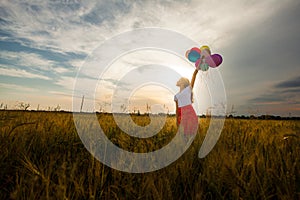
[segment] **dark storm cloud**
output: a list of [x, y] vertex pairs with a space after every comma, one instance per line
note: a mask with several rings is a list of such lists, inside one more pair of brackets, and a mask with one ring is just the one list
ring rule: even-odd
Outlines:
[[273, 103], [292, 104], [300, 104], [300, 77], [296, 77], [289, 80], [283, 81], [276, 84], [270, 89], [266, 91], [267, 92], [263, 94], [249, 100], [250, 103], [259, 104], [269, 104]]
[[[277, 10], [271, 10], [269, 17], [258, 17], [256, 22], [250, 24], [242, 31], [237, 32], [232, 31], [229, 35], [233, 38], [228, 46], [222, 49], [221, 53], [224, 57], [224, 65], [228, 70], [223, 70], [223, 76], [227, 88], [231, 88], [232, 92], [232, 96], [240, 92], [241, 97], [250, 95], [244, 92], [250, 90], [253, 95], [238, 108], [244, 112], [248, 112], [245, 107], [260, 105], [260, 109], [276, 110], [281, 105], [286, 105], [284, 107], [293, 111], [295, 104], [299, 104], [300, 95], [298, 86], [299, 84], [299, 76], [294, 76], [300, 74], [299, 62], [300, 28], [298, 20], [300, 17], [300, 1], [288, 1]], [[271, 82], [275, 82], [276, 84], [269, 86], [264, 86]], [[228, 95], [230, 99], [231, 92], [228, 89]], [[233, 103], [236, 97], [232, 97]], [[266, 8], [265, 12], [269, 12]], [[263, 88], [263, 94], [261, 91]]]
[[249, 24], [248, 28], [241, 32], [237, 33], [233, 32], [231, 33], [236, 39], [223, 50], [222, 54], [224, 54], [224, 60], [229, 67], [236, 73], [227, 75], [230, 76], [235, 74], [239, 74], [239, 77], [234, 77], [234, 80], [240, 81], [240, 77], [247, 83], [257, 80], [269, 80], [276, 77], [283, 73], [293, 75], [299, 71], [299, 57], [300, 35], [300, 28], [298, 20], [300, 17], [300, 1], [296, 2], [293, 2], [286, 5], [275, 14], [263, 20], [258, 21], [255, 25]]
[[249, 100], [249, 103], [256, 104], [275, 104], [273, 103], [280, 104], [300, 104], [300, 100], [299, 102], [300, 97], [298, 94], [294, 93], [282, 93], [279, 91], [277, 91], [272, 93], [266, 94], [264, 94], [260, 96]]
[[297, 77], [294, 79], [282, 82], [275, 85], [276, 88], [291, 88], [300, 87], [300, 76], [298, 77]]

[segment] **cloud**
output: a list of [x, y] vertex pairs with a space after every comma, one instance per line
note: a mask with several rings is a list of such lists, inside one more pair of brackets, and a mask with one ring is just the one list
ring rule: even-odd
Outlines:
[[[295, 78], [294, 79], [281, 82], [275, 85], [276, 88], [295, 88], [295, 87], [299, 89], [300, 89], [300, 76]], [[288, 91], [292, 91], [294, 90], [290, 90]]]
[[[223, 49], [224, 54], [224, 62], [226, 62], [226, 66], [230, 66], [231, 68], [232, 75], [239, 74], [244, 80], [246, 85], [255, 80], [262, 80], [266, 79], [266, 74], [270, 80], [271, 78], [274, 80], [281, 78], [282, 73], [293, 76], [298, 69], [294, 67], [298, 65], [298, 51], [300, 43], [300, 28], [296, 19], [300, 17], [298, 10], [300, 9], [300, 2], [296, 1], [288, 1], [284, 4], [278, 4], [274, 9], [274, 5], [269, 5], [271, 9], [262, 8], [266, 10], [270, 10], [272, 14], [258, 20], [257, 22], [247, 26], [235, 34], [235, 40]], [[232, 80], [240, 81], [239, 76]]]
[[172, 29], [182, 33], [196, 40], [200, 43], [204, 42], [209, 44], [213, 47], [229, 42], [232, 38], [237, 36], [238, 31], [242, 30], [250, 24], [255, 24], [256, 20], [264, 16], [269, 16], [273, 11], [262, 12], [271, 6], [274, 7], [274, 3], [270, 1], [243, 3], [239, 1], [233, 1], [227, 2], [221, 5], [218, 1], [209, 3], [196, 1], [176, 1], [172, 2], [166, 1], [148, 1], [102, 1], [98, 2], [90, 1], [46, 1], [37, 3], [28, 1], [26, 2], [2, 1], [1, 7], [4, 11], [1, 17], [7, 22], [2, 27], [2, 32], [10, 34], [10, 37], [5, 37], [7, 40], [16, 42], [30, 48], [60, 53], [63, 55], [69, 52], [80, 54], [87, 55], [107, 38], [129, 29], [153, 26]]
[[[85, 57], [89, 55], [105, 40], [123, 32], [136, 28], [151, 27], [160, 27], [176, 31], [196, 41], [199, 45], [208, 44], [214, 52], [222, 54], [224, 58], [224, 62], [220, 68], [225, 84], [228, 89], [228, 97], [241, 104], [249, 97], [244, 93], [250, 93], [258, 97], [252, 102], [269, 102], [277, 96], [276, 92], [281, 92], [278, 98], [280, 102], [290, 98], [298, 92], [297, 82], [283, 82], [267, 87], [268, 92], [264, 95], [259, 95], [262, 91], [266, 82], [270, 83], [280, 79], [284, 73], [287, 79], [298, 73], [298, 55], [300, 29], [298, 24], [300, 3], [292, 0], [276, 3], [272, 0], [260, 1], [247, 1], [231, 0], [226, 2], [189, 0], [175, 1], [160, 0], [128, 1], [109, 0], [99, 1], [26, 1], [4, 0], [0, 2], [0, 17], [1, 75], [18, 77], [37, 78], [43, 80], [52, 80], [56, 88], [52, 88], [53, 84], [49, 85], [49, 90], [66, 89], [72, 90], [76, 70], [84, 64]], [[105, 77], [106, 85], [114, 85], [117, 79], [113, 76]]]
[[281, 104], [285, 102], [285, 97], [281, 96], [277, 95], [279, 94], [273, 93], [269, 93], [271, 94], [265, 94], [261, 96], [250, 99], [252, 100], [249, 101], [255, 104], [263, 105], [266, 104], [266, 105], [271, 104]]
[[20, 66], [33, 69], [35, 68], [41, 70], [47, 71], [52, 68], [55, 64], [55, 62], [51, 60], [46, 59], [37, 54], [28, 52], [17, 52], [5, 51], [1, 51], [0, 57], [3, 63], [3, 61], [4, 61], [8, 63], [12, 63], [16, 66]]
[[38, 53], [27, 52], [21, 51], [8, 51], [2, 50], [0, 54], [0, 64], [7, 67], [11, 68], [23, 70], [33, 73], [42, 74], [52, 79], [61, 75], [66, 74], [73, 75], [79, 67], [81, 60], [79, 61], [78, 57], [69, 61], [62, 61], [62, 62], [45, 57]]
[[72, 91], [74, 87], [75, 78], [74, 77], [62, 76], [57, 80], [56, 80], [54, 84], [55, 84], [64, 88], [70, 91]]
[[10, 76], [15, 77], [26, 78], [37, 79], [50, 80], [50, 78], [46, 76], [37, 74], [35, 73], [31, 73], [27, 71], [19, 69], [10, 69], [2, 68], [1, 66], [0, 70], [0, 74], [3, 76]]
[[296, 116], [300, 115], [300, 85], [294, 82], [299, 78], [295, 77], [279, 82], [275, 83], [269, 88], [265, 88], [263, 93], [254, 95], [255, 97], [248, 99], [245, 104], [241, 105], [239, 108], [240, 111], [250, 114], [258, 115], [261, 114], [268, 114], [285, 116], [289, 116], [291, 115]]
[[262, 12], [270, 7], [280, 6], [270, 1], [243, 3], [236, 1], [230, 1], [223, 4], [219, 2], [212, 2], [208, 3], [201, 1], [175, 1], [171, 2], [167, 1], [106, 1], [58, 1], [26, 2], [2, 1], [0, 5], [3, 12], [1, 17], [5, 22], [2, 27], [2, 31], [13, 36], [9, 39], [34, 48], [53, 51], [62, 53], [69, 52], [88, 54], [102, 42], [107, 38], [129, 29], [153, 26], [173, 29], [202, 42], [205, 41], [212, 44], [218, 41], [226, 42], [233, 34], [228, 33], [239, 30], [263, 16], [270, 15], [271, 11]]
[[0, 87], [3, 88], [9, 89], [10, 91], [15, 90], [21, 91], [24, 92], [36, 92], [37, 90], [37, 89], [24, 86], [15, 84], [12, 84], [0, 83]]
[[68, 63], [76, 69], [78, 69], [83, 66], [84, 62], [84, 60], [82, 59], [77, 58], [73, 58], [73, 59], [68, 62]]
[[[231, 31], [229, 29], [227, 36], [222, 38], [226, 41], [219, 51], [224, 59], [220, 69], [227, 90], [228, 104], [241, 105], [236, 107], [244, 111], [244, 107], [249, 103], [248, 99], [252, 99], [251, 106], [253, 102], [268, 103], [270, 99], [274, 102], [283, 101], [277, 96], [285, 95], [284, 98], [288, 98], [288, 94], [280, 94], [284, 91], [280, 91], [274, 87], [278, 80], [287, 79], [285, 80], [293, 79], [295, 75], [300, 73], [298, 53], [300, 42], [300, 28], [296, 19], [300, 17], [298, 10], [300, 9], [300, 1], [287, 1], [276, 5], [270, 1], [257, 1], [256, 6], [251, 6], [252, 13], [254, 17], [248, 16], [244, 18], [243, 12], [241, 15], [245, 21], [241, 29], [233, 27], [240, 24], [234, 22], [230, 25]], [[260, 17], [255, 17], [257, 12]], [[251, 19], [255, 20], [251, 24]], [[259, 100], [254, 98], [260, 97]], [[262, 99], [263, 96], [267, 99]], [[257, 8], [256, 12], [254, 8]]]
[[92, 9], [87, 13], [81, 16], [81, 17], [84, 21], [93, 25], [101, 25], [106, 21], [114, 21], [116, 15], [123, 15], [129, 12], [130, 8], [132, 4], [127, 3], [124, 1], [107, 0], [103, 0], [94, 5]]
[[88, 52], [95, 47], [92, 43], [103, 40], [101, 33], [96, 30], [100, 28], [88, 24], [81, 20], [79, 17], [89, 11], [93, 4], [83, 3], [82, 6], [77, 2], [63, 4], [63, 2], [59, 3], [55, 3], [47, 1], [38, 3], [30, 2], [23, 2], [3, 1], [1, 4], [2, 8], [6, 10], [6, 13], [1, 16], [7, 23], [2, 27], [2, 31], [12, 35], [13, 36], [9, 39], [30, 47], [43, 50], [50, 50], [55, 52], [64, 53], [68, 52], [81, 53]]
[[285, 104], [296, 105], [300, 105], [300, 86], [299, 77], [298, 77], [288, 80], [282, 81], [273, 85], [273, 87], [268, 91], [256, 97], [249, 100], [250, 103], [263, 105], [264, 104]]

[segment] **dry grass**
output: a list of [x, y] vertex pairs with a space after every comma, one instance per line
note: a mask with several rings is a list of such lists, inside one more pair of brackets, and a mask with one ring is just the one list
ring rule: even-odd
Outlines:
[[[299, 170], [300, 147], [299, 143], [300, 121], [243, 120], [227, 119], [221, 136], [217, 144], [211, 153], [203, 159], [198, 159], [197, 155], [209, 124], [208, 119], [200, 119], [200, 129], [196, 138], [192, 145], [182, 157], [167, 167], [154, 172], [142, 174], [133, 174], [117, 171], [103, 165], [92, 157], [84, 147], [76, 132], [71, 113], [0, 111], [0, 199], [159, 199], [299, 199], [300, 195], [299, 187], [300, 183]], [[168, 117], [166, 125], [158, 135], [150, 139], [136, 140], [130, 137], [118, 129], [111, 115], [99, 115], [100, 124], [111, 141], [125, 149], [137, 152], [144, 152], [157, 149], [171, 140], [175, 133], [176, 129], [174, 117]], [[145, 115], [133, 119], [138, 125], [147, 125], [149, 119]]]

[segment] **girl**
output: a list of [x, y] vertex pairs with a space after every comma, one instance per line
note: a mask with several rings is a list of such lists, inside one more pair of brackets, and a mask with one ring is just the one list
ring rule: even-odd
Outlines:
[[192, 91], [197, 73], [198, 73], [198, 69], [195, 69], [192, 79], [190, 83], [188, 79], [183, 77], [179, 79], [176, 85], [180, 88], [180, 91], [174, 96], [174, 100], [176, 104], [176, 110], [177, 126], [181, 126], [182, 125], [184, 132], [185, 135], [191, 135], [196, 133], [197, 132], [198, 124], [198, 118], [192, 106], [193, 100], [193, 95]]

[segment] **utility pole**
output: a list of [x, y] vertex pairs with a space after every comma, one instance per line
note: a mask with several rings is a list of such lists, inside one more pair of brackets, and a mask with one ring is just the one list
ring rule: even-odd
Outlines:
[[81, 113], [82, 111], [84, 100], [84, 94], [82, 98], [80, 111]]

